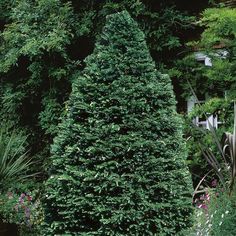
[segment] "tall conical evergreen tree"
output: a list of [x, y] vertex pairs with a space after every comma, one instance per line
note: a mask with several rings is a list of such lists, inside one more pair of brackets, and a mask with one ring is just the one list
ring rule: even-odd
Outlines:
[[47, 182], [46, 216], [45, 235], [141, 235], [175, 235], [183, 229], [187, 228], [191, 223], [191, 190], [190, 177], [185, 164], [186, 153], [181, 130], [181, 123], [175, 110], [175, 101], [169, 76], [159, 74], [149, 53], [143, 33], [128, 13], [124, 11], [107, 17], [107, 21], [100, 38], [97, 43], [93, 54], [86, 59], [86, 66], [81, 77], [75, 81], [68, 105], [67, 115], [60, 127], [60, 131], [52, 147], [52, 165], [51, 176]]

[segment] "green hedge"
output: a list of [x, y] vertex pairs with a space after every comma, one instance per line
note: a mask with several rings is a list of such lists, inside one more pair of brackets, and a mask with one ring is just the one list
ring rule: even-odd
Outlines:
[[143, 32], [138, 28], [137, 24], [126, 11], [107, 16], [107, 22], [92, 54], [86, 60], [86, 66], [81, 77], [76, 80], [68, 104], [66, 117], [60, 126], [59, 132], [52, 147], [52, 159], [51, 175], [46, 184], [46, 191], [45, 208], [46, 222], [43, 228], [46, 235], [174, 235], [191, 225], [191, 185], [190, 176], [185, 164], [186, 152], [181, 130], [181, 122], [175, 110], [175, 101], [169, 76], [159, 74], [149, 53]]

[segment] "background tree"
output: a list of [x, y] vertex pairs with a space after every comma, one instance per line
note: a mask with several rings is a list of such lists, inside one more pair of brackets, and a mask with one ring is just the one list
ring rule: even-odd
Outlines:
[[71, 73], [77, 62], [70, 60], [66, 51], [66, 45], [68, 45], [73, 37], [74, 27], [77, 28], [76, 23], [72, 8], [68, 3], [64, 4], [57, 0], [50, 1], [42, 0], [35, 2], [33, 1], [24, 0], [6, 3], [2, 2], [3, 6], [7, 5], [4, 19], [6, 23], [1, 34], [1, 47], [0, 62], [1, 84], [0, 92], [1, 96], [0, 105], [1, 110], [0, 115], [2, 121], [17, 129], [23, 130], [25, 134], [29, 135], [29, 140], [31, 147], [31, 155], [39, 155], [33, 159], [42, 160], [48, 155], [41, 153], [47, 151], [48, 143], [56, 132], [57, 128], [58, 119], [62, 111], [62, 104], [67, 98], [67, 94], [70, 89], [70, 83], [67, 78]]
[[86, 66], [82, 74], [74, 82], [73, 90], [68, 105], [66, 117], [60, 126], [60, 130], [52, 147], [52, 162], [51, 175], [46, 184], [46, 224], [44, 228], [45, 235], [66, 234], [97, 235], [175, 235], [191, 225], [191, 190], [190, 177], [185, 163], [186, 151], [182, 136], [180, 120], [175, 110], [175, 101], [169, 76], [158, 73], [146, 45], [144, 33], [139, 29], [137, 24], [126, 11], [107, 16], [107, 22], [92, 54], [86, 60]]
[[[188, 45], [191, 51], [191, 52], [182, 59], [177, 61], [175, 67], [171, 71], [183, 88], [182, 96], [186, 99], [192, 95], [191, 86], [199, 98], [209, 96], [205, 104], [201, 106], [197, 106], [192, 112], [188, 118], [192, 120], [192, 118], [197, 116], [201, 117], [205, 117], [205, 114], [212, 114], [217, 115], [222, 124], [217, 131], [219, 137], [226, 131], [231, 132], [233, 125], [233, 102], [236, 98], [236, 76], [235, 72], [236, 60], [235, 62], [236, 53], [236, 10], [233, 8], [228, 8], [224, 7], [206, 9], [202, 14], [198, 24], [204, 28], [200, 38], [198, 41], [190, 42]], [[193, 138], [189, 140], [189, 156], [191, 160], [191, 164], [192, 172], [197, 174], [202, 177], [209, 169], [198, 147], [198, 141], [204, 138], [205, 142], [210, 146], [215, 148], [217, 153], [217, 147], [214, 147], [214, 142], [212, 142], [210, 133], [204, 133], [200, 132], [190, 125], [190, 121], [187, 125], [186, 133]], [[210, 67], [200, 63], [196, 59], [194, 53], [197, 50], [203, 52], [211, 58], [212, 66]]]

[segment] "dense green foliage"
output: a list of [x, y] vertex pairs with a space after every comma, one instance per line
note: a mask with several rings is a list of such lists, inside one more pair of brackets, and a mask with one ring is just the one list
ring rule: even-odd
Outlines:
[[43, 228], [46, 235], [129, 235], [175, 235], [191, 225], [191, 188], [190, 177], [185, 164], [186, 151], [182, 136], [180, 121], [175, 110], [175, 101], [170, 80], [167, 75], [159, 74], [149, 53], [143, 33], [127, 12], [123, 11], [107, 17], [107, 22], [92, 54], [86, 60], [86, 66], [82, 74], [74, 82], [73, 90], [69, 100], [68, 109], [52, 148], [52, 162], [51, 175], [46, 184], [46, 224]]
[[228, 122], [226, 126], [232, 125], [232, 118], [230, 124], [227, 112], [231, 109], [231, 114], [233, 113], [232, 102], [235, 98], [236, 77], [235, 70], [236, 62], [235, 64], [236, 50], [236, 10], [228, 8], [211, 8], [204, 11], [200, 20], [198, 23], [205, 28], [199, 41], [188, 44], [199, 51], [204, 53], [210, 57], [212, 62], [212, 66], [206, 66], [197, 62], [194, 55], [188, 55], [181, 60], [176, 61], [176, 70], [173, 70], [173, 74], [178, 77], [184, 90], [183, 96], [187, 97], [193, 94], [188, 83], [188, 80], [200, 100], [204, 95], [208, 95], [208, 101], [200, 110], [199, 106], [193, 115], [200, 114], [204, 111], [212, 114], [216, 112], [220, 113], [222, 122]]
[[[110, 1], [99, 2], [94, 0], [86, 1], [86, 4], [78, 4], [75, 0], [71, 3], [78, 12], [80, 17], [83, 17], [84, 21], [88, 22], [90, 16], [91, 21], [88, 28], [88, 36], [93, 37], [97, 35], [104, 24], [106, 15], [120, 11], [125, 9], [130, 12], [131, 16], [137, 20], [141, 29], [145, 32], [149, 48], [155, 56], [157, 52], [157, 56], [156, 58], [157, 62], [166, 62], [175, 55], [176, 49], [180, 48], [183, 42], [183, 39], [179, 31], [183, 31], [185, 29], [191, 28], [191, 22], [193, 22], [194, 18], [193, 16], [189, 16], [182, 4], [176, 1], [150, 1], [132, 0]], [[86, 14], [88, 18], [85, 18]], [[161, 53], [162, 57], [159, 56]]]
[[[218, 97], [222, 97], [224, 91], [227, 91], [228, 100], [233, 100], [235, 97], [235, 65], [236, 47], [235, 43], [236, 35], [236, 9], [218, 8], [211, 8], [213, 9], [208, 9], [203, 12], [202, 17], [199, 24], [205, 27], [200, 40], [191, 44], [198, 48], [198, 51], [202, 51], [211, 58], [212, 63], [212, 67], [207, 67], [198, 63], [193, 56], [189, 55], [180, 62], [178, 62], [177, 66], [180, 70], [178, 76], [180, 77], [185, 76], [183, 83], [186, 92], [191, 93], [188, 85], [185, 80], [188, 79], [195, 91], [199, 91], [203, 94], [207, 92], [212, 97], [216, 96]], [[224, 51], [228, 53], [225, 56], [223, 53]]]
[[80, 1], [40, 0], [36, 1], [29, 0], [11, 1], [1, 0], [0, 5], [0, 27], [1, 31], [0, 38], [1, 42], [0, 51], [0, 119], [25, 132], [29, 137], [31, 148], [31, 155], [43, 161], [48, 155], [49, 145], [57, 132], [57, 125], [64, 106], [63, 104], [68, 98], [71, 88], [71, 81], [79, 70], [83, 68], [83, 63], [79, 63], [93, 50], [94, 42], [104, 23], [106, 15], [112, 13], [127, 9], [137, 21], [146, 34], [149, 48], [150, 48], [157, 64], [164, 63], [169, 65], [171, 58], [175, 57], [176, 53], [182, 45], [183, 39], [181, 34], [182, 30], [189, 29], [193, 17], [188, 16], [182, 4], [178, 2], [164, 0], [159, 2], [153, 1], [128, 0], [116, 1], [97, 1], [93, 0]]
[[[66, 117], [75, 119], [73, 115], [69, 115], [73, 107], [78, 110], [71, 98], [68, 107], [66, 102], [71, 91], [71, 85], [74, 79], [74, 91], [71, 97], [81, 95], [81, 87], [90, 86], [92, 80], [84, 80], [86, 70], [91, 71], [88, 67], [78, 81], [78, 77], [85, 65], [83, 59], [93, 52], [96, 37], [101, 43], [100, 33], [105, 22], [107, 15], [125, 10], [134, 18], [145, 35], [148, 48], [159, 70], [171, 74], [178, 101], [179, 111], [185, 111], [185, 104], [182, 100], [181, 95], [185, 99], [192, 94], [188, 81], [201, 100], [206, 94], [209, 100], [202, 106], [196, 107], [185, 122], [185, 133], [188, 138], [189, 160], [189, 165], [194, 176], [194, 182], [203, 176], [209, 168], [204, 159], [198, 146], [199, 140], [215, 152], [217, 148], [213, 144], [210, 133], [192, 127], [192, 118], [196, 116], [204, 117], [204, 113], [217, 115], [222, 123], [217, 131], [219, 138], [224, 131], [231, 131], [232, 127], [233, 101], [236, 95], [235, 63], [236, 49], [235, 45], [236, 13], [235, 9], [226, 8], [222, 3], [220, 8], [204, 9], [210, 4], [203, 0], [193, 2], [189, 1], [163, 0], [106, 0], [102, 1], [92, 0], [71, 1], [51, 0], [0, 0], [0, 118], [3, 124], [10, 128], [4, 134], [1, 144], [2, 150], [6, 150], [8, 144], [8, 158], [25, 155], [25, 146], [29, 147], [29, 155], [40, 163], [28, 172], [28, 167], [25, 175], [43, 170], [43, 174], [38, 176], [40, 180], [45, 179], [45, 169], [48, 164], [49, 148], [53, 138], [61, 128], [65, 126], [64, 122], [58, 130], [58, 123]], [[199, 63], [192, 54], [196, 49], [207, 54], [212, 59], [213, 67], [208, 67]], [[114, 106], [111, 111], [116, 113], [118, 104], [115, 97], [113, 105], [103, 101], [107, 114], [104, 119], [111, 121], [114, 117], [106, 106]], [[123, 131], [116, 122], [107, 132], [119, 133]], [[6, 190], [15, 182], [12, 177], [0, 185]], [[18, 193], [34, 189], [27, 184], [24, 190], [17, 184], [16, 188]], [[197, 40], [201, 33], [199, 41], [190, 43], [190, 47], [184, 47], [184, 41]], [[223, 50], [227, 50], [229, 54], [223, 59], [218, 56]], [[194, 17], [203, 10], [202, 14], [193, 25]], [[99, 148], [88, 150], [91, 155], [95, 154]], [[98, 98], [100, 91], [94, 96], [99, 102], [104, 93]], [[163, 77], [158, 74], [157, 79], [162, 84]], [[217, 1], [208, 1], [216, 6], [216, 2], [226, 2], [221, 0]], [[60, 146], [59, 134], [55, 145]], [[85, 111], [85, 118], [78, 123], [86, 122], [87, 116]], [[144, 126], [147, 130], [151, 127], [145, 123]], [[58, 156], [54, 150], [53, 160]], [[136, 143], [127, 156], [136, 148]], [[144, 106], [145, 101], [141, 101], [140, 107]], [[142, 118], [137, 126], [143, 125]], [[69, 156], [67, 148], [66, 154], [59, 157]], [[89, 68], [91, 59], [87, 59]], [[52, 168], [52, 174], [58, 173]], [[11, 138], [12, 130], [16, 130]], [[109, 141], [105, 146], [111, 146]], [[109, 70], [103, 74], [110, 74]], [[73, 141], [77, 138], [72, 135]], [[95, 109], [92, 104], [92, 112]], [[119, 155], [123, 154], [118, 150]], [[0, 168], [4, 169], [2, 164]]]
[[[73, 27], [77, 27], [71, 6], [68, 4], [63, 4], [57, 0], [53, 1], [41, 0], [36, 2], [24, 0], [24, 1], [8, 2], [8, 6], [5, 19], [7, 24], [1, 34], [0, 59], [1, 84], [0, 91], [1, 96], [0, 105], [0, 115], [2, 122], [8, 123], [10, 127], [14, 127], [21, 130], [29, 136], [31, 148], [31, 156], [46, 150], [45, 147], [51, 139], [51, 136], [55, 134], [57, 129], [58, 118], [62, 111], [61, 105], [67, 97], [70, 84], [67, 78], [76, 63], [71, 61], [67, 55], [66, 48], [73, 36]], [[43, 161], [45, 154], [34, 158]]]
[[[206, 28], [202, 34], [200, 44], [212, 57], [213, 65], [211, 69], [206, 71], [206, 76], [211, 84], [216, 88], [219, 83], [223, 86], [218, 86], [218, 90], [222, 88], [222, 92], [226, 91], [227, 102], [232, 104], [232, 101], [236, 99], [236, 9], [226, 8], [213, 8], [211, 9], [206, 9], [203, 13], [201, 21], [201, 25], [205, 26]], [[224, 57], [220, 56], [214, 54], [214, 51], [219, 54], [223, 50], [227, 51], [227, 55]], [[214, 47], [221, 45], [222, 49], [217, 51]]]

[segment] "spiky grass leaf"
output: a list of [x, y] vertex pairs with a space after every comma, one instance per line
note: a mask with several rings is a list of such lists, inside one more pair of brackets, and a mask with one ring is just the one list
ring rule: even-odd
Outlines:
[[28, 157], [28, 152], [24, 151], [23, 153], [22, 151], [24, 148], [26, 142], [26, 138], [22, 137], [22, 141], [18, 142], [19, 138], [15, 132], [11, 132], [10, 137], [8, 137], [9, 133], [5, 129], [1, 129], [0, 134], [0, 185], [2, 188], [8, 185], [12, 182], [16, 183], [28, 178], [35, 176], [37, 173], [30, 174], [30, 169], [33, 164], [35, 164], [36, 163], [32, 161], [32, 159]]

